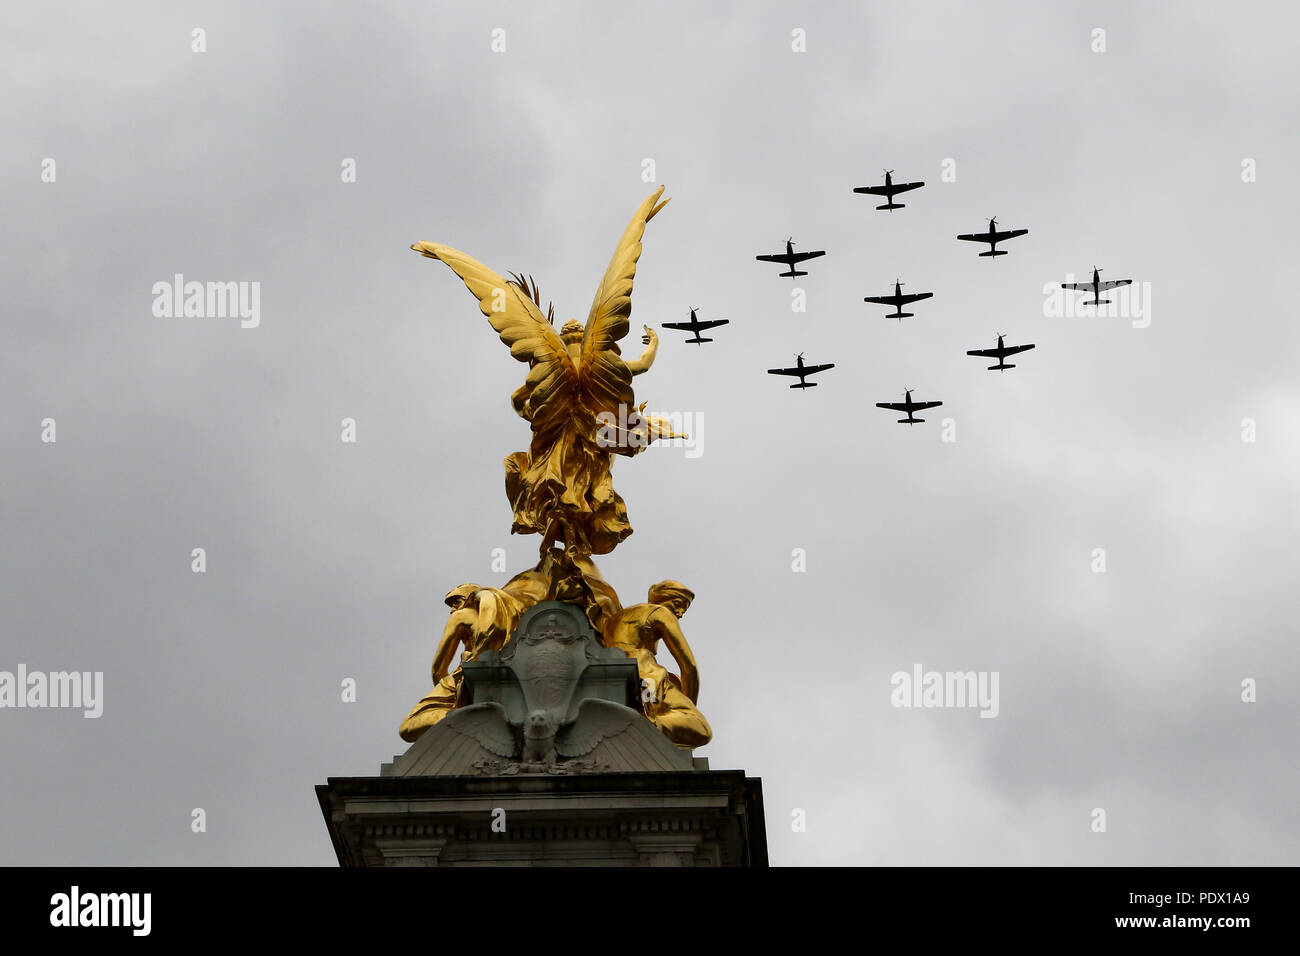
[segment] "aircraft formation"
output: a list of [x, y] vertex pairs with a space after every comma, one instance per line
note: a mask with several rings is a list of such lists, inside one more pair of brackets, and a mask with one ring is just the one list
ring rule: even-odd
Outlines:
[[[997, 248], [999, 244], [1028, 235], [1028, 228], [999, 229], [996, 216], [989, 219], [987, 228], [978, 232], [956, 235], [957, 240], [988, 244], [989, 249], [978, 253], [979, 257], [993, 258], [1009, 254], [1007, 250]], [[894, 202], [896, 196], [926, 186], [923, 181], [899, 183], [893, 181], [893, 170], [884, 170], [884, 183], [877, 185], [854, 187], [853, 193], [885, 198], [885, 203], [874, 207], [880, 212], [906, 208], [906, 204]], [[825, 250], [795, 251], [794, 237], [787, 237], [784, 251], [757, 255], [756, 261], [780, 264], [786, 269], [777, 275], [794, 279], [810, 273], [796, 268], [807, 261], [825, 256]], [[913, 317], [916, 313], [903, 311], [903, 307], [934, 297], [932, 292], [903, 292], [904, 283], [896, 278], [893, 293], [864, 297], [864, 302], [892, 307], [893, 311], [885, 313], [885, 318], [900, 320]], [[999, 333], [995, 347], [967, 350], [966, 355], [997, 360], [986, 370], [1003, 372], [1016, 367], [1015, 363], [1006, 363], [1007, 357], [1034, 349], [1036, 344], [1006, 345], [1006, 333]], [[798, 353], [795, 366], [768, 369], [768, 374], [799, 378], [789, 388], [802, 389], [815, 387], [819, 383], [806, 380], [809, 376], [835, 368], [834, 363], [805, 364], [803, 353]], [[1100, 278], [1101, 270], [1094, 265], [1092, 282], [1060, 284], [1063, 289], [1090, 293], [1092, 298], [1083, 305], [1104, 305], [1111, 301], [1100, 296], [1108, 290], [1131, 284], [1131, 279], [1104, 281]], [[925, 422], [914, 416], [917, 411], [942, 406], [938, 400], [916, 401], [912, 399], [913, 389], [904, 389], [903, 402], [875, 402], [877, 407], [906, 414], [897, 423], [910, 425]], [[687, 344], [700, 345], [714, 340], [700, 336], [701, 331], [728, 324], [728, 319], [700, 320], [697, 316], [698, 309], [692, 307], [689, 322], [663, 323], [664, 328], [689, 332], [693, 337], [685, 340]]]

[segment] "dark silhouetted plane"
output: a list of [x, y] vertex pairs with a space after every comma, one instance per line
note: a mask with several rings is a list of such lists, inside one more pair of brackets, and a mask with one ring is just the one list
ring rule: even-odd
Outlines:
[[990, 244], [990, 251], [978, 253], [982, 257], [993, 257], [1007, 254], [1006, 250], [1000, 251], [996, 250], [996, 243], [1028, 234], [1028, 229], [1017, 229], [1000, 231], [996, 231], [996, 217], [989, 219], [989, 228], [987, 232], [975, 234], [964, 234], [956, 236], [960, 240], [985, 242]]
[[892, 295], [863, 297], [865, 302], [889, 305], [894, 306], [896, 311], [884, 317], [893, 318], [912, 317], [914, 313], [901, 312], [902, 306], [917, 301], [932, 297], [933, 293], [927, 292], [923, 293], [905, 294], [901, 293], [901, 283], [896, 278], [895, 290]]
[[919, 182], [896, 184], [892, 182], [892, 170], [885, 170], [885, 183], [880, 186], [867, 186], [853, 188], [855, 193], [874, 195], [886, 197], [886, 204], [874, 207], [878, 210], [892, 210], [898, 208], [905, 208], [905, 204], [897, 204], [893, 202], [893, 196], [898, 193], [912, 190], [924, 186], [925, 182]]
[[1110, 300], [1100, 300], [1100, 293], [1116, 287], [1121, 287], [1132, 283], [1131, 279], [1119, 280], [1101, 281], [1099, 274], [1100, 270], [1094, 266], [1092, 282], [1086, 283], [1062, 283], [1061, 287], [1065, 289], [1088, 292], [1092, 292], [1094, 299], [1090, 302], [1085, 301], [1083, 305], [1090, 305], [1109, 304]]
[[776, 369], [769, 369], [768, 374], [795, 376], [799, 377], [800, 381], [788, 387], [802, 389], [800, 388], [816, 387], [818, 383], [804, 381], [807, 376], [836, 367], [832, 363], [817, 365], [804, 365], [803, 356], [800, 352], [797, 357], [797, 366], [792, 368]]
[[825, 255], [825, 251], [816, 251], [797, 253], [793, 251], [792, 238], [787, 238], [785, 254], [760, 255], [756, 256], [756, 260], [761, 261], [781, 263], [789, 266], [791, 271], [780, 273], [781, 277], [795, 277], [807, 275], [807, 272], [794, 270], [795, 265], [807, 260]]
[[999, 364], [988, 367], [988, 370], [1002, 370], [1017, 367], [1013, 364], [1005, 364], [1005, 357], [1035, 348], [1035, 344], [1029, 344], [1017, 346], [1004, 346], [1004, 334], [999, 334], [996, 348], [989, 349], [980, 349], [967, 351], [967, 355], [996, 358]]
[[695, 336], [685, 340], [686, 344], [701, 344], [713, 341], [713, 338], [701, 338], [699, 334], [701, 331], [730, 323], [728, 319], [700, 321], [696, 315], [698, 308], [690, 308], [690, 322], [674, 323], [662, 323], [662, 328], [691, 332]]
[[941, 401], [920, 402], [912, 402], [911, 397], [912, 389], [906, 389], [905, 394], [905, 400], [900, 403], [875, 403], [878, 407], [907, 413], [907, 418], [898, 420], [898, 423], [916, 424], [924, 422], [924, 419], [915, 418], [913, 412], [943, 405]]

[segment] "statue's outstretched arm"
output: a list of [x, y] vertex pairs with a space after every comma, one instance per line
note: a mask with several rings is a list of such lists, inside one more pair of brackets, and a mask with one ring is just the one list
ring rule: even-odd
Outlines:
[[648, 326], [643, 326], [645, 333], [642, 338], [647, 347], [639, 358], [626, 362], [628, 368], [634, 376], [644, 373], [650, 369], [657, 353], [658, 337], [656, 332]]
[[692, 702], [698, 702], [699, 682], [698, 669], [690, 647], [681, 630], [677, 618], [666, 608], [655, 614], [654, 621], [656, 632], [679, 666], [682, 690]]

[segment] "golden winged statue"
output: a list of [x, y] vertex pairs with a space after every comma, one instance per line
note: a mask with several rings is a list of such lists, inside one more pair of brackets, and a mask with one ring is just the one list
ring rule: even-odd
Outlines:
[[506, 457], [506, 492], [513, 511], [512, 533], [540, 533], [543, 559], [561, 541], [568, 560], [608, 553], [632, 532], [623, 500], [612, 487], [611, 470], [614, 454], [635, 455], [656, 439], [680, 437], [662, 419], [644, 414], [635, 404], [631, 378], [650, 369], [657, 351], [657, 335], [646, 325], [643, 342], [647, 347], [638, 359], [624, 361], [618, 343], [628, 334], [633, 282], [645, 226], [667, 204], [662, 187], [642, 202], [622, 236], [597, 291], [585, 326], [570, 318], [557, 333], [553, 324], [553, 309], [543, 315], [537, 284], [514, 274], [508, 280], [455, 248], [431, 242], [416, 242], [411, 248], [427, 257], [445, 262], [463, 281], [514, 358], [530, 366], [524, 383], [512, 396], [513, 409], [532, 426], [530, 450]]

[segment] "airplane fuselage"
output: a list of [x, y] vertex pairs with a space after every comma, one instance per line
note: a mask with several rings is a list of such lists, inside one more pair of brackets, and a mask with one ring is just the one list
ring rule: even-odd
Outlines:
[[813, 382], [808, 382], [806, 379], [808, 374], [805, 370], [805, 364], [801, 354], [797, 356], [796, 372], [799, 378], [799, 382], [790, 386], [792, 388], [800, 388], [815, 387], [817, 383]]
[[1000, 252], [996, 248], [998, 240], [996, 226], [996, 220], [990, 220], [987, 242], [989, 243], [989, 251], [979, 254], [983, 257], [995, 257], [1006, 253], [1004, 251]]

